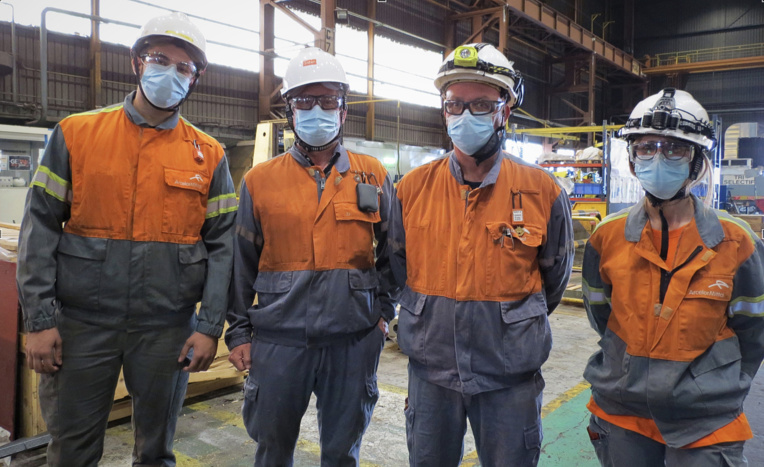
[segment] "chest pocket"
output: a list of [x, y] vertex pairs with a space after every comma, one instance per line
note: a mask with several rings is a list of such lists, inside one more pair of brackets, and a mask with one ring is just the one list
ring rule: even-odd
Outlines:
[[205, 219], [208, 196], [210, 177], [205, 170], [192, 170], [165, 168], [164, 173], [163, 200], [163, 214], [162, 229], [164, 233], [178, 234], [186, 236], [198, 236], [200, 232]]
[[679, 308], [679, 345], [681, 350], [705, 350], [712, 344], [726, 325], [727, 319], [726, 311], [732, 295], [733, 275], [697, 275], [691, 282], [688, 288], [683, 301]]
[[502, 221], [486, 222], [486, 234], [484, 238], [487, 243], [485, 266], [485, 280], [486, 294], [491, 297], [500, 297], [506, 294], [507, 290], [511, 287], [513, 292], [526, 295], [533, 291], [537, 281], [531, 279], [537, 274], [538, 267], [536, 261], [542, 241], [542, 231], [540, 226], [533, 224], [524, 224], [520, 226], [513, 226], [508, 222]]
[[333, 201], [337, 232], [337, 249], [340, 256], [337, 261], [347, 263], [358, 269], [368, 269], [374, 265], [374, 224], [381, 221], [380, 212], [365, 212], [360, 210], [355, 201]]

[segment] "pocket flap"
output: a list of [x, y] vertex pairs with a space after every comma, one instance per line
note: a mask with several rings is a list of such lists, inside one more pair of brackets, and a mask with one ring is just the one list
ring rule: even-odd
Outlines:
[[531, 224], [523, 224], [510, 229], [511, 234], [514, 239], [519, 241], [526, 246], [531, 247], [537, 247], [541, 245], [542, 239], [542, 231], [539, 226]]
[[421, 315], [426, 301], [427, 296], [413, 291], [409, 288], [407, 286], [400, 299], [400, 306], [416, 316]]
[[695, 377], [742, 359], [737, 339], [730, 338], [723, 341], [716, 342], [705, 355], [698, 357], [690, 366], [690, 373]]
[[243, 390], [245, 398], [253, 402], [257, 401], [257, 397], [259, 386], [252, 376], [249, 374], [247, 378], [246, 378]]
[[292, 285], [292, 271], [287, 271], [285, 272], [260, 272], [257, 277], [254, 284], [253, 289], [258, 292], [267, 293], [283, 293], [289, 291]]
[[505, 302], [500, 302], [502, 319], [506, 324], [510, 324], [539, 316], [546, 315], [548, 311], [546, 302], [542, 292], [538, 292], [529, 296], [522, 300]]
[[336, 220], [339, 221], [363, 221], [373, 223], [380, 222], [381, 219], [379, 211], [371, 212], [364, 212], [360, 210], [355, 202], [342, 202], [338, 201], [333, 203], [335, 212]]
[[487, 222], [486, 226], [494, 242], [498, 242], [507, 232], [511, 225], [507, 222]]
[[695, 298], [699, 298], [723, 301], [729, 301], [731, 297], [733, 285], [733, 276], [729, 275], [709, 275], [698, 277], [693, 279], [688, 288], [685, 298], [690, 299]]
[[107, 253], [107, 245], [108, 239], [102, 238], [83, 237], [76, 235], [68, 234], [64, 234], [59, 243], [57, 251], [64, 254], [75, 257], [93, 260], [105, 260]]
[[379, 284], [376, 270], [372, 269], [362, 270], [352, 269], [348, 271], [349, 288], [356, 290], [375, 289]]
[[178, 246], [179, 263], [184, 264], [193, 264], [208, 259], [208, 252], [205, 246], [201, 241], [195, 244], [189, 245], [182, 244]]
[[209, 188], [210, 178], [205, 171], [193, 171], [164, 168], [165, 182], [166, 184], [173, 187], [197, 191], [202, 194], [207, 194]]

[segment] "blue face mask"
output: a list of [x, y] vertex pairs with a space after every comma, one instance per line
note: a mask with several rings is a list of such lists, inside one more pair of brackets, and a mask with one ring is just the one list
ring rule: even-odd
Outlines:
[[489, 140], [495, 131], [493, 120], [494, 114], [489, 114], [477, 116], [472, 115], [469, 110], [465, 110], [461, 115], [449, 115], [447, 118], [447, 131], [454, 145], [462, 152], [468, 155], [472, 155], [478, 152]]
[[689, 177], [690, 169], [690, 163], [682, 161], [677, 163], [673, 163], [665, 160], [662, 156], [656, 154], [652, 160], [647, 161], [635, 160], [635, 172], [638, 179], [644, 189], [659, 199], [667, 200], [672, 198], [682, 187], [685, 182]]
[[178, 73], [174, 65], [163, 66], [156, 64], [146, 64], [144, 70], [141, 80], [141, 86], [145, 96], [154, 106], [163, 109], [168, 109], [174, 107], [186, 97], [191, 83], [191, 78]]
[[295, 110], [295, 130], [300, 139], [309, 145], [319, 147], [328, 143], [336, 137], [340, 129], [340, 112], [337, 110], [323, 110], [319, 105], [315, 105], [311, 110]]

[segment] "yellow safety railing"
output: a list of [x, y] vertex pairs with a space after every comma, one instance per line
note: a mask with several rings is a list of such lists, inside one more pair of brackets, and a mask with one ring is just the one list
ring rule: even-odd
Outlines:
[[695, 63], [707, 61], [739, 58], [760, 56], [764, 55], [764, 43], [750, 44], [684, 51], [663, 53], [652, 56], [647, 56], [644, 60], [643, 65], [648, 68], [660, 66], [667, 66], [688, 63]]

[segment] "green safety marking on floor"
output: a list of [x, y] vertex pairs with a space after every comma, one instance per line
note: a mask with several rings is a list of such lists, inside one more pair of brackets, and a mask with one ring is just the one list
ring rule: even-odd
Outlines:
[[[590, 398], [589, 383], [581, 382], [542, 407], [542, 413], [544, 436], [539, 463], [539, 467], [596, 467], [600, 465], [589, 441], [586, 429], [589, 419], [589, 412], [586, 406]], [[460, 467], [476, 467], [480, 466], [476, 450], [472, 451], [463, 457]]]

